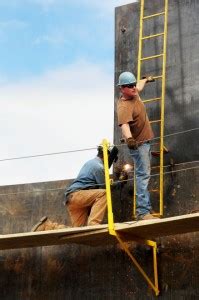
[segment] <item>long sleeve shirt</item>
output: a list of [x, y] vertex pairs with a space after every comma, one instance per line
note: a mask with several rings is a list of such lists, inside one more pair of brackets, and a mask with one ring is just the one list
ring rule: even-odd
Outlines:
[[95, 157], [95, 158], [86, 162], [81, 169], [77, 177], [70, 186], [66, 189], [65, 194], [64, 192], [66, 198], [70, 193], [71, 193], [75, 191], [87, 189], [102, 188], [104, 188], [105, 182], [104, 167], [103, 162], [99, 157]]

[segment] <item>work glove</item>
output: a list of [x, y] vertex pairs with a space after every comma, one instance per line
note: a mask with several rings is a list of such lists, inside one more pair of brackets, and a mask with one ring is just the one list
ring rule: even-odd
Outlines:
[[127, 142], [127, 145], [129, 149], [131, 149], [136, 150], [138, 147], [136, 140], [133, 140], [135, 139], [131, 137], [129, 138], [128, 138], [126, 142]]
[[152, 82], [153, 82], [156, 80], [152, 77], [154, 76], [146, 76], [148, 77], [145, 76], [141, 78], [143, 79], [147, 79], [146, 83], [147, 81], [147, 83]]

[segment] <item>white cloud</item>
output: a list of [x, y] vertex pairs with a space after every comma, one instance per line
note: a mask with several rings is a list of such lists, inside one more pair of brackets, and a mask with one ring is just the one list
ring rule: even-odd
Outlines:
[[[0, 99], [1, 109], [0, 115], [1, 123], [0, 131], [1, 139], [0, 159], [5, 158], [71, 150], [95, 147], [100, 143], [103, 138], [108, 138], [112, 143], [113, 131], [113, 114], [114, 108], [113, 89], [113, 77], [100, 66], [90, 64], [84, 61], [80, 61], [64, 68], [50, 71], [37, 78], [20, 82], [0, 86], [1, 100]], [[0, 185], [55, 180], [75, 177], [84, 161], [94, 156], [96, 152], [89, 151], [79, 153], [22, 160], [16, 161], [0, 162], [1, 166], [0, 171]]]

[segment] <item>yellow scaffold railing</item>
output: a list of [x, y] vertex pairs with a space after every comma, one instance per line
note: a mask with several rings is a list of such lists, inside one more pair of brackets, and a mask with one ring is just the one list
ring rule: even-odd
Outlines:
[[130, 258], [133, 263], [152, 289], [154, 290], [156, 296], [160, 295], [159, 294], [158, 281], [157, 260], [157, 246], [156, 242], [149, 240], [145, 240], [139, 239], [139, 241], [135, 239], [135, 241], [137, 241], [149, 246], [153, 248], [153, 260], [154, 280], [154, 284], [151, 280], [147, 275], [143, 269], [131, 253], [127, 245], [126, 241], [127, 241], [126, 237], [121, 234], [122, 233], [119, 234], [115, 229], [114, 222], [114, 218], [112, 206], [111, 187], [111, 181], [109, 172], [108, 155], [109, 142], [108, 141], [104, 139], [102, 142], [103, 150], [104, 164], [105, 176], [106, 192], [107, 202], [108, 216], [108, 220], [109, 234], [115, 236], [122, 248], [127, 254]]

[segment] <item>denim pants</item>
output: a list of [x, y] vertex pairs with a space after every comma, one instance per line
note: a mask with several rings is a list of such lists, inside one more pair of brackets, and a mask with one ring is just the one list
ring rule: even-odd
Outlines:
[[149, 143], [144, 143], [137, 148], [139, 149], [134, 150], [130, 149], [130, 154], [133, 159], [135, 167], [136, 183], [136, 213], [137, 217], [143, 215], [150, 213], [151, 209], [150, 196], [148, 190], [148, 185], [150, 177], [150, 168], [151, 170], [150, 163], [151, 154], [150, 149], [150, 143], [148, 142]]

